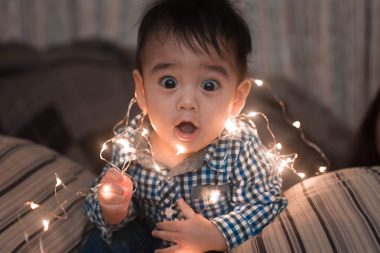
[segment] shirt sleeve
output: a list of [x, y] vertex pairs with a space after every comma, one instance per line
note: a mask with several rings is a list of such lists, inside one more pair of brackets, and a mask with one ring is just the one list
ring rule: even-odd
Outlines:
[[[118, 224], [113, 225], [107, 224], [103, 216], [99, 205], [98, 196], [98, 185], [101, 179], [105, 174], [111, 167], [110, 165], [106, 165], [103, 169], [101, 175], [94, 180], [92, 187], [92, 193], [87, 196], [85, 200], [84, 207], [85, 214], [89, 217], [90, 221], [92, 222], [101, 230], [103, 239], [108, 243], [111, 243], [112, 232], [121, 228], [125, 226], [129, 222], [134, 219], [136, 215], [135, 206], [133, 203], [133, 199], [130, 203], [128, 214], [124, 220]], [[112, 164], [115, 164], [114, 160], [115, 161], [118, 159], [119, 155], [114, 151]]]
[[265, 152], [265, 148], [260, 142], [258, 137], [254, 137], [243, 146], [240, 151], [233, 169], [232, 170], [232, 202], [233, 210], [227, 214], [214, 218], [212, 221], [218, 228], [226, 240], [229, 249], [236, 247], [245, 241], [261, 232], [287, 205], [287, 200], [281, 196], [281, 190], [282, 180], [281, 176], [271, 160], [267, 156]]

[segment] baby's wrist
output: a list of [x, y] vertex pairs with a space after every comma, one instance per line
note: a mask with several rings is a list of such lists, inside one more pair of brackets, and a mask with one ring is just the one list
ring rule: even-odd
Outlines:
[[226, 240], [220, 231], [214, 223], [212, 223], [213, 226], [215, 231], [214, 234], [216, 235], [215, 238], [215, 243], [216, 249], [214, 250], [221, 251], [226, 251], [228, 248], [227, 242]]
[[116, 225], [121, 223], [127, 216], [127, 214], [122, 214], [120, 215], [104, 215], [105, 222], [108, 224], [112, 225]]
[[128, 210], [124, 213], [115, 213], [107, 211], [105, 208], [101, 208], [101, 212], [104, 220], [107, 224], [112, 225], [116, 225], [122, 222], [126, 218], [128, 214]]

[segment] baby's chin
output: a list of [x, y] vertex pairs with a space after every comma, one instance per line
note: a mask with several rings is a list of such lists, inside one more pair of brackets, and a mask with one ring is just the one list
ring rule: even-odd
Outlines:
[[214, 143], [219, 139], [219, 135], [213, 138], [210, 138], [210, 140], [208, 140], [204, 138], [200, 138], [199, 140], [195, 140], [191, 142], [187, 142], [181, 141], [176, 145], [177, 150], [177, 154], [189, 155], [200, 151], [204, 149], [209, 147], [210, 145]]

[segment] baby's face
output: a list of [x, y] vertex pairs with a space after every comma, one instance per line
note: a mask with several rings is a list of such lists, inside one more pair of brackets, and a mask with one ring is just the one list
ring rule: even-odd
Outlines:
[[185, 46], [178, 46], [169, 35], [166, 39], [163, 35], [158, 40], [155, 36], [148, 40], [144, 48], [142, 59], [142, 74], [135, 69], [134, 76], [136, 87], [136, 98], [141, 109], [147, 113], [154, 130], [150, 137], [154, 152], [169, 156], [175, 155], [181, 146], [186, 153], [198, 151], [214, 141], [221, 133], [227, 119], [240, 113], [250, 89], [250, 80], [245, 80], [239, 83], [238, 73], [232, 53], [226, 53], [223, 58], [218, 55], [216, 51], [210, 49], [210, 56], [206, 53], [196, 53]]

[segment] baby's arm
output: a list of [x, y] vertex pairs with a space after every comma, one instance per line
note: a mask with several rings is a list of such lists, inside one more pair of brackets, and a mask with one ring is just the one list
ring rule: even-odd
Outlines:
[[[126, 225], [131, 220], [134, 218], [135, 214], [134, 206], [131, 200], [132, 186], [128, 187], [130, 179], [126, 176], [121, 174], [114, 169], [106, 166], [100, 176], [93, 182], [94, 190], [94, 194], [88, 195], [86, 198], [84, 206], [85, 212], [89, 218], [102, 232], [103, 237], [109, 244], [111, 240], [112, 232]], [[118, 173], [123, 178], [122, 182], [120, 179], [121, 186], [116, 183], [117, 187], [108, 186], [110, 181], [119, 181], [117, 173], [116, 176], [116, 180], [113, 177], [114, 173], [110, 171]], [[107, 199], [107, 195], [103, 193], [108, 191], [108, 195], [116, 193], [116, 198], [112, 197]], [[126, 202], [124, 203], [119, 203], [120, 199]], [[122, 211], [117, 210], [119, 207], [123, 209]], [[121, 189], [125, 193], [121, 194]], [[107, 176], [106, 178], [107, 173], [111, 173]]]
[[133, 186], [130, 178], [111, 167], [106, 173], [100, 182], [100, 186], [98, 192], [98, 197], [99, 203], [101, 210], [106, 222], [113, 225], [121, 223], [127, 216], [132, 195], [132, 190]]

